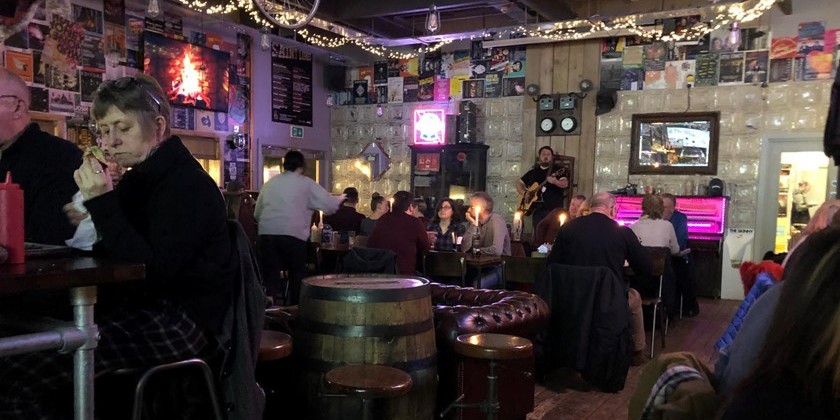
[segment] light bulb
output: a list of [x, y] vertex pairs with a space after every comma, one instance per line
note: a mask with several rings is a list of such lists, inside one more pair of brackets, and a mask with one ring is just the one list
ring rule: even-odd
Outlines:
[[158, 0], [149, 0], [149, 2], [146, 11], [146, 15], [151, 18], [158, 18], [161, 14], [161, 10], [160, 5]]
[[729, 46], [737, 48], [741, 42], [741, 35], [738, 22], [733, 22], [730, 29], [730, 32], [727, 38], [727, 43]]
[[333, 96], [328, 94], [326, 97], [326, 106], [332, 106], [334, 105], [334, 101]]
[[263, 28], [261, 31], [260, 44], [260, 48], [264, 51], [268, 51], [271, 47], [271, 40], [269, 35], [268, 28]]
[[384, 111], [383, 110], [383, 106], [382, 108], [381, 104], [377, 104], [376, 110], [376, 114], [378, 117], [382, 117]]
[[426, 19], [426, 23], [425, 27], [429, 33], [435, 33], [439, 31], [440, 27], [440, 13], [437, 9], [435, 5], [431, 5], [429, 9]]

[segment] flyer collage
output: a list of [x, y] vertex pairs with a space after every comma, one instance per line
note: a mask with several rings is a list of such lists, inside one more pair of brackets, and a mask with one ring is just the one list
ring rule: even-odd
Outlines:
[[525, 85], [526, 47], [483, 48], [482, 41], [473, 41], [470, 50], [460, 50], [444, 53], [438, 51], [426, 54], [422, 58], [399, 59], [374, 62], [372, 66], [365, 66], [349, 69], [347, 90], [337, 93], [336, 104], [396, 103], [452, 100], [524, 95]]
[[[758, 84], [831, 79], [837, 70], [840, 57], [840, 29], [829, 29], [824, 22], [801, 22], [796, 37], [773, 37], [769, 27], [741, 28], [738, 37], [733, 37], [728, 28], [715, 30], [699, 41], [667, 43], [663, 42], [646, 43], [635, 37], [609, 38], [602, 41], [600, 69], [601, 90], [680, 89], [689, 86], [709, 86], [743, 84]], [[687, 18], [674, 18], [679, 21]]]

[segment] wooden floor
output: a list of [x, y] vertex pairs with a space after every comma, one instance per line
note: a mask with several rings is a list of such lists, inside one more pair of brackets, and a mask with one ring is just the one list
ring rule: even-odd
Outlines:
[[[527, 416], [527, 420], [563, 420], [567, 419], [610, 420], [627, 420], [627, 404], [636, 389], [638, 380], [644, 366], [630, 368], [624, 390], [618, 393], [605, 393], [597, 391], [580, 391], [569, 388], [580, 388], [559, 375], [549, 375], [545, 385], [537, 385], [535, 395], [535, 410]], [[713, 346], [726, 328], [741, 302], [734, 300], [722, 300], [700, 299], [700, 314], [693, 318], [685, 318], [672, 323], [666, 339], [666, 349], [661, 349], [661, 342], [657, 336], [656, 352], [691, 351], [712, 368], [717, 358], [717, 354]], [[650, 346], [650, 332], [647, 331], [647, 342]]]

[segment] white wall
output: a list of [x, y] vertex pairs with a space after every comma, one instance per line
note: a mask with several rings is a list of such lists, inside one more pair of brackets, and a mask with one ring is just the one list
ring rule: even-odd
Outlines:
[[[303, 149], [324, 151], [326, 158], [325, 163], [331, 159], [330, 134], [330, 114], [326, 102], [327, 91], [324, 86], [323, 77], [324, 63], [314, 58], [312, 75], [313, 127], [304, 127], [304, 135], [302, 139], [290, 138], [290, 125], [271, 121], [271, 59], [269, 51], [262, 51], [259, 46], [259, 33], [253, 36], [252, 84], [251, 116], [253, 123], [253, 137], [252, 146], [256, 156], [253, 163], [252, 181], [255, 189], [262, 187], [262, 160], [261, 149], [262, 145], [273, 145]], [[321, 168], [320, 178], [324, 187], [329, 185], [329, 165], [323, 164]], [[285, 41], [275, 38], [274, 43], [281, 43]]]
[[784, 15], [778, 7], [774, 6], [769, 14], [765, 16], [758, 22], [763, 25], [770, 25], [772, 28], [772, 36], [788, 37], [797, 35], [799, 22], [826, 21], [826, 28], [836, 28], [840, 27], [840, 3], [836, 0], [792, 0], [793, 12], [791, 15]]

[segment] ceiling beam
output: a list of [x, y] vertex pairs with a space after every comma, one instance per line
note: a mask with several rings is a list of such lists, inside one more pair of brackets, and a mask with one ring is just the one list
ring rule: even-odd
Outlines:
[[[429, 8], [432, 3], [428, 0], [371, 1], [366, 3], [361, 8], [358, 3], [352, 1], [342, 0], [334, 0], [337, 2], [332, 9], [335, 13], [335, 18], [339, 20], [348, 20], [378, 16], [401, 15], [416, 13], [425, 13]], [[442, 11], [453, 8], [460, 8], [466, 6], [476, 6], [508, 3], [506, 0], [435, 0], [434, 4], [438, 9]]]
[[562, 21], [577, 18], [577, 15], [567, 3], [565, 0], [520, 0], [521, 3], [538, 13], [541, 17], [541, 21]]
[[785, 16], [786, 15], [790, 15], [793, 13], [792, 2], [794, 0], [777, 0], [776, 4]]

